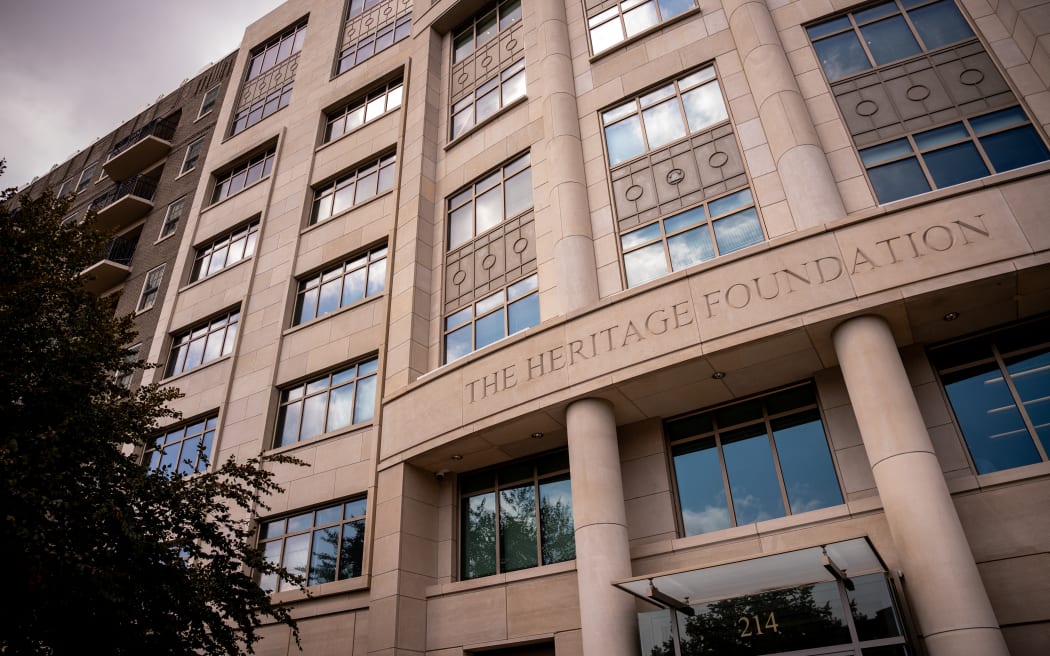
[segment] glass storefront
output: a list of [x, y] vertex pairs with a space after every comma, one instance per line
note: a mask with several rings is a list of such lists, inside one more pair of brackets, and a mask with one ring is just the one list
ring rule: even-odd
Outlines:
[[852, 578], [852, 591], [841, 581], [827, 581], [691, 605], [694, 615], [690, 616], [668, 608], [639, 614], [639, 629], [643, 656], [762, 656], [787, 653], [806, 655], [905, 656], [909, 653], [900, 616], [885, 573], [876, 573]]

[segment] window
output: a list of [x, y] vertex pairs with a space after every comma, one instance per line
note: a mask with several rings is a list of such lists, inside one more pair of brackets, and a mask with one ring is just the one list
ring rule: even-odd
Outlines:
[[324, 315], [368, 297], [381, 293], [384, 289], [387, 264], [387, 249], [385, 245], [366, 252], [361, 255], [350, 259], [337, 266], [300, 281], [297, 296], [294, 324], [299, 324]]
[[[294, 516], [261, 522], [259, 543], [266, 559], [275, 564], [281, 565], [290, 572], [305, 577], [307, 586], [361, 576], [362, 570], [366, 505], [366, 499], [359, 499], [310, 511]], [[261, 577], [259, 584], [262, 589], [268, 591], [286, 590], [295, 587], [286, 581], [279, 581], [276, 575]]]
[[76, 186], [76, 192], [78, 193], [84, 190], [92, 183], [92, 179], [97, 166], [97, 161], [86, 166], [84, 170], [83, 170]]
[[670, 442], [684, 534], [695, 535], [841, 504], [843, 499], [811, 383], [667, 422], [665, 428]]
[[196, 249], [196, 254], [190, 278], [190, 282], [204, 278], [252, 256], [257, 242], [259, 227], [259, 222], [255, 221], [246, 226], [231, 232], [215, 240]]
[[265, 96], [255, 101], [248, 106], [241, 109], [235, 114], [231, 131], [231, 136], [236, 134], [259, 122], [265, 118], [288, 105], [290, 101], [294, 81], [289, 81], [284, 85], [270, 92]]
[[162, 225], [159, 238], [163, 239], [175, 233], [183, 213], [185, 197], [178, 199], [170, 204], [167, 209], [164, 221]]
[[562, 451], [530, 460], [460, 477], [461, 579], [465, 580], [575, 559], [572, 498], [567, 451]]
[[398, 42], [411, 35], [411, 12], [382, 25], [378, 29], [363, 36], [359, 39], [348, 45], [341, 51], [337, 67], [337, 74], [340, 74], [367, 60]]
[[203, 98], [198, 115], [198, 119], [208, 114], [213, 110], [214, 106], [217, 101], [220, 88], [221, 85], [216, 85], [206, 92]]
[[612, 108], [601, 114], [610, 166], [614, 166], [654, 149], [727, 120], [728, 115], [714, 69], [709, 66]]
[[226, 314], [174, 335], [167, 367], [166, 375], [171, 376], [191, 370], [231, 353], [238, 329], [239, 319], [239, 309]]
[[447, 206], [449, 220], [448, 237], [448, 250], [452, 249], [495, 227], [504, 221], [532, 208], [532, 185], [529, 153], [526, 153], [466, 188], [449, 199]]
[[664, 275], [763, 241], [764, 235], [750, 190], [744, 189], [671, 216], [656, 221], [638, 229], [623, 233], [620, 238], [628, 286], [634, 286]]
[[1050, 319], [1043, 319], [934, 347], [929, 355], [938, 372], [978, 473], [982, 474], [1047, 461], [1050, 450]]
[[401, 106], [403, 89], [403, 79], [399, 77], [365, 96], [361, 97], [342, 107], [328, 114], [324, 138], [325, 143], [332, 141], [387, 113]]
[[1050, 153], [1020, 107], [1013, 107], [921, 132], [861, 150], [860, 155], [879, 202], [885, 203], [1012, 169], [1047, 160]]
[[[129, 346], [125, 354], [125, 362], [132, 365], [139, 361], [139, 356], [141, 351], [142, 343]], [[130, 389], [135, 370], [131, 369], [119, 378], [118, 383], [125, 388]]]
[[223, 175], [217, 176], [211, 202], [216, 203], [237, 193], [269, 175], [272, 169], [276, 149], [272, 147], [266, 151], [254, 156], [233, 168]]
[[64, 197], [72, 191], [74, 179], [70, 178], [63, 182], [60, 188], [58, 195], [60, 197]]
[[451, 362], [501, 339], [539, 323], [538, 276], [533, 274], [475, 302], [465, 308], [448, 315], [445, 319], [444, 331], [445, 363]]
[[314, 198], [310, 224], [322, 222], [393, 188], [396, 158], [395, 153], [381, 157], [377, 160], [314, 190]]
[[973, 38], [974, 34], [952, 0], [938, 0], [931, 2], [920, 0], [898, 0], [879, 4], [810, 26], [807, 30], [825, 75], [832, 82], [875, 67]]
[[252, 51], [247, 67], [246, 81], [252, 80], [300, 51], [305, 37], [306, 22], [303, 21], [269, 40]]
[[504, 0], [493, 9], [477, 16], [468, 24], [454, 33], [453, 38], [453, 63], [459, 62], [475, 51], [479, 47], [491, 40], [500, 32], [521, 19], [521, 0]]
[[161, 265], [147, 273], [137, 306], [137, 311], [140, 312], [147, 310], [153, 307], [157, 298], [165, 270], [165, 265]]
[[623, 0], [615, 6], [587, 19], [593, 53], [598, 54], [624, 41], [680, 14], [698, 6], [695, 0]]
[[471, 127], [483, 121], [514, 101], [525, 96], [525, 61], [521, 59], [502, 70], [497, 76], [482, 84], [472, 93], [452, 106], [452, 129], [451, 138], [455, 139], [464, 133]]
[[362, 14], [367, 10], [381, 4], [382, 0], [351, 0], [348, 7], [347, 20], [354, 17]]
[[187, 475], [207, 471], [210, 462], [211, 452], [217, 425], [217, 414], [194, 422], [181, 425], [171, 429], [156, 438], [152, 447], [145, 455], [149, 470], [158, 472], [164, 475]]
[[378, 359], [374, 357], [282, 391], [275, 448], [310, 439], [322, 434], [346, 428], [352, 425], [372, 420], [376, 401], [376, 374], [378, 367]]
[[187, 147], [183, 163], [180, 171], [180, 175], [188, 172], [194, 169], [199, 159], [204, 142], [203, 137], [194, 141]]

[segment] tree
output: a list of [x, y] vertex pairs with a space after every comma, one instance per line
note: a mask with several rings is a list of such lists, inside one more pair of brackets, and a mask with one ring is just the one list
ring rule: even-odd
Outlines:
[[140, 452], [161, 421], [175, 416], [166, 406], [179, 392], [149, 384], [131, 392], [119, 380], [143, 364], [128, 361], [135, 336], [130, 317], [114, 317], [114, 300], [96, 298], [82, 287], [77, 275], [98, 259], [107, 239], [90, 226], [61, 224], [70, 202], [47, 192], [37, 198], [16, 197], [13, 189], [0, 195], [0, 504], [0, 557], [7, 570], [6, 608], [0, 626], [0, 654], [68, 654], [90, 652], [113, 654], [252, 654], [258, 627], [269, 618], [295, 626], [287, 608], [275, 606], [251, 576], [251, 571], [277, 574], [301, 584], [301, 580], [264, 559], [254, 543], [254, 531], [246, 519], [279, 488], [259, 457], [242, 463], [231, 459], [209, 473], [188, 476], [168, 471], [148, 471], [131, 452]]

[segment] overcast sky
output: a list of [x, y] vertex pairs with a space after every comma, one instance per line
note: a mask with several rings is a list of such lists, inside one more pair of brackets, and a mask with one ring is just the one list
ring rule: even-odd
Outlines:
[[0, 183], [0, 188], [23, 185], [102, 137], [213, 62], [238, 47], [246, 26], [280, 4], [281, 0], [0, 0], [0, 158], [6, 158], [8, 167]]

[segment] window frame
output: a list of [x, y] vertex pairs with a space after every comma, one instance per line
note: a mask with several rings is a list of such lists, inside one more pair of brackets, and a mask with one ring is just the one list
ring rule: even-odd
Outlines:
[[[256, 545], [267, 560], [278, 565], [284, 565], [288, 538], [309, 535], [304, 576], [308, 587], [359, 578], [365, 573], [365, 556], [367, 552], [368, 496], [353, 496], [334, 503], [329, 503], [275, 516], [258, 519]], [[330, 580], [322, 580], [310, 583], [310, 576], [313, 563], [315, 534], [337, 527], [339, 540], [334, 568], [334, 577]], [[351, 525], [358, 531], [360, 539], [360, 553], [351, 555], [360, 557], [350, 576], [341, 576], [345, 527]], [[271, 594], [297, 588], [274, 575], [264, 577], [256, 573], [255, 578], [261, 588]], [[339, 508], [339, 520], [318, 523], [319, 513]], [[292, 531], [287, 528], [290, 521], [304, 518], [310, 514], [310, 524]], [[284, 526], [280, 533], [268, 535], [267, 529], [281, 522]], [[280, 544], [275, 560], [267, 551], [268, 544]], [[361, 513], [350, 514], [359, 508]], [[273, 588], [265, 587], [272, 582]]]
[[[334, 142], [401, 108], [404, 98], [405, 85], [402, 73], [384, 83], [372, 87], [366, 92], [353, 95], [347, 102], [337, 105], [334, 109], [324, 112], [324, 118], [325, 122], [322, 134], [322, 145]], [[350, 116], [359, 110], [363, 110], [361, 122], [348, 129], [347, 126]], [[370, 107], [382, 97], [384, 109], [377, 114], [369, 118]], [[341, 131], [333, 137], [333, 127], [342, 121]], [[396, 92], [397, 98], [397, 104], [392, 106], [389, 99]]]
[[[388, 21], [380, 24], [375, 29], [363, 34], [357, 39], [341, 48], [336, 58], [335, 65], [335, 76], [340, 75], [360, 65], [392, 47], [397, 43], [411, 36], [413, 12], [409, 11], [401, 15], [397, 15]], [[358, 59], [358, 54], [363, 51], [362, 44], [372, 49], [362, 58]], [[389, 34], [389, 42], [382, 41]], [[348, 61], [353, 61], [349, 65], [343, 66]]]
[[[1015, 330], [1035, 325], [1050, 326], [1050, 318], [1044, 316], [1027, 321], [1023, 321], [936, 344], [927, 349], [928, 356], [946, 405], [966, 453], [967, 458], [974, 472], [979, 475], [991, 474], [1039, 464], [1046, 465], [1050, 460], [1050, 448], [1043, 444], [1036, 425], [1009, 371], [1007, 361], [1020, 357], [1034, 357], [1050, 353], [1050, 339], [1004, 351], [1000, 345], [1001, 336]], [[1020, 418], [1038, 459], [1032, 462], [982, 471], [970, 442], [971, 437], [965, 429], [949, 393], [945, 378], [990, 364], [994, 366], [1005, 385], [1011, 401]], [[940, 366], [936, 361], [936, 351], [973, 343], [972, 350], [981, 347], [984, 351], [967, 358], [962, 364], [956, 363], [950, 366]]]
[[98, 161], [94, 161], [86, 165], [82, 171], [75, 188], [75, 193], [79, 194], [81, 192], [87, 189], [94, 181], [94, 172], [98, 165]]
[[[181, 196], [169, 204], [166, 210], [157, 242], [172, 236], [176, 233], [183, 216], [187, 196]], [[173, 218], [172, 216], [177, 208], [177, 213]]]
[[[682, 10], [665, 18], [661, 9], [659, 0], [619, 0], [615, 6], [586, 17], [586, 27], [591, 55], [596, 57], [612, 51], [616, 48], [637, 38], [641, 38], [671, 21], [695, 11], [699, 9], [699, 3], [695, 0], [689, 0], [694, 6]], [[656, 22], [641, 28], [632, 34], [627, 34], [627, 22], [623, 16], [650, 4], [654, 7], [657, 18]], [[620, 30], [621, 38], [599, 49], [595, 47], [594, 31], [612, 22], [617, 20]], [[624, 5], [628, 5], [625, 10]]]
[[60, 186], [57, 196], [61, 198], [69, 194], [72, 190], [74, 186], [74, 177], [72, 176], [65, 180], [64, 180]]
[[[211, 466], [211, 460], [214, 453], [215, 438], [218, 431], [218, 411], [193, 420], [180, 422], [167, 427], [153, 439], [152, 446], [145, 449], [142, 456], [142, 463], [148, 471], [161, 473], [164, 462], [165, 451], [173, 446], [177, 448], [174, 465], [168, 474], [191, 475], [207, 472]], [[183, 452], [189, 441], [198, 440], [198, 445], [193, 449], [201, 449], [196, 452], [192, 471], [182, 471], [186, 459]], [[189, 431], [199, 426], [200, 430], [190, 435]], [[177, 433], [182, 435], [178, 439], [173, 438]], [[199, 446], [202, 442], [205, 445], [202, 450]]]
[[[183, 160], [178, 175], [180, 176], [190, 172], [196, 169], [197, 165], [201, 158], [201, 152], [206, 138], [202, 136], [189, 143], [185, 151]], [[196, 152], [193, 151], [196, 146]]]
[[196, 119], [196, 121], [206, 116], [214, 111], [214, 107], [218, 99], [219, 91], [222, 87], [221, 83], [213, 86], [207, 90], [202, 98], [202, 100]]
[[[534, 209], [533, 188], [531, 166], [531, 151], [527, 150], [485, 173], [448, 196], [445, 203], [446, 224], [445, 229], [445, 252], [452, 252], [468, 244], [509, 221]], [[482, 230], [478, 230], [477, 203], [478, 199], [495, 189], [500, 189], [501, 207], [501, 219]], [[507, 182], [519, 176], [528, 176], [529, 203], [514, 213], [507, 213]], [[470, 221], [470, 235], [452, 244], [454, 214], [465, 208], [469, 204], [471, 208]], [[493, 184], [487, 184], [493, 176], [499, 176], [499, 181]], [[466, 195], [469, 190], [469, 199]]]
[[[774, 520], [845, 504], [847, 497], [835, 451], [827, 428], [828, 424], [815, 383], [809, 380], [712, 406], [664, 420], [663, 428], [671, 490], [674, 497], [676, 530], [679, 538], [711, 534], [754, 524], [758, 522]], [[820, 427], [840, 502], [798, 512], [793, 512], [772, 422], [807, 414], [814, 413]], [[783, 515], [742, 523], [738, 520], [732, 487], [721, 436], [761, 425], [767, 440]], [[717, 455], [728, 525], [704, 531], [689, 534], [685, 520], [685, 512], [675, 459], [675, 449], [680, 446], [700, 443], [711, 439]], [[739, 421], [722, 428], [715, 423], [714, 416], [718, 412], [758, 401], [761, 405], [761, 418]], [[810, 388], [813, 401], [776, 412], [768, 412], [767, 399], [806, 387]], [[692, 435], [674, 437], [669, 427], [673, 424], [705, 415], [712, 416], [711, 429]], [[689, 455], [696, 450], [677, 455]]]
[[[251, 49], [245, 65], [245, 74], [244, 81], [249, 83], [301, 51], [305, 38], [305, 32], [308, 22], [305, 17]], [[274, 54], [273, 61], [268, 64], [266, 62], [267, 55], [272, 52]], [[282, 54], [281, 50], [286, 41], [289, 45], [288, 52]], [[259, 61], [259, 67], [255, 69], [255, 62]]]
[[235, 112], [232, 119], [229, 137], [239, 134], [289, 105], [294, 84], [294, 80], [288, 80], [283, 86], [270, 91], [267, 95], [255, 101], [250, 105]]
[[[211, 198], [209, 206], [218, 204], [246, 190], [267, 179], [272, 172], [276, 157], [276, 143], [239, 159], [232, 164], [212, 174]], [[237, 189], [233, 190], [233, 180], [244, 173], [244, 178]], [[261, 165], [258, 176], [252, 180], [248, 180], [249, 175], [254, 168]], [[228, 182], [229, 186], [223, 191], [223, 187]]]
[[[150, 310], [154, 307], [163, 283], [166, 266], [166, 262], [148, 271], [144, 277], [143, 284], [138, 301], [136, 305], [136, 314]], [[157, 279], [154, 285], [150, 286], [153, 275], [158, 272]]]
[[[449, 364], [509, 337], [540, 324], [538, 272], [533, 271], [511, 282], [497, 290], [486, 294], [481, 298], [444, 315], [442, 322], [442, 364]], [[536, 306], [536, 321], [511, 332], [511, 309], [518, 303], [534, 302]], [[502, 313], [502, 332], [501, 336], [478, 347], [478, 323], [497, 314]], [[449, 360], [449, 338], [463, 330], [468, 330], [470, 335], [470, 349]], [[525, 289], [510, 299], [511, 289], [523, 284]], [[449, 321], [460, 315], [468, 317], [450, 326]], [[500, 300], [493, 301], [498, 295]]]
[[[459, 544], [457, 571], [460, 581], [476, 580], [518, 571], [551, 565], [575, 559], [575, 534], [570, 531], [573, 544], [573, 558], [544, 562], [543, 545], [544, 547], [540, 490], [543, 483], [569, 482], [570, 512], [574, 511], [575, 506], [571, 499], [571, 471], [567, 449], [557, 449], [533, 456], [507, 462], [457, 475], [456, 495], [457, 533]], [[536, 502], [534, 521], [536, 548], [536, 564], [505, 570], [502, 550], [502, 532], [500, 508], [500, 491], [523, 488], [527, 484], [531, 484]], [[467, 576], [466, 553], [468, 542], [466, 533], [468, 525], [464, 517], [466, 509], [465, 502], [471, 498], [489, 494], [493, 494], [494, 544], [493, 561], [495, 572]], [[523, 470], [526, 466], [530, 467], [530, 474], [501, 482], [499, 476], [501, 472]], [[472, 479], [482, 480], [491, 475], [491, 486], [468, 486]], [[557, 464], [564, 456], [564, 466], [541, 472], [541, 468], [546, 462]]]
[[[527, 97], [525, 57], [521, 57], [507, 65], [495, 75], [473, 89], [469, 94], [450, 106], [449, 115], [449, 142], [454, 142], [470, 134], [472, 130], [497, 116], [505, 109]], [[495, 95], [495, 104], [484, 116], [478, 117], [478, 109], [489, 95]], [[459, 116], [470, 116], [465, 122], [456, 124]], [[505, 93], [508, 88], [511, 92], [520, 85], [516, 96]]]
[[[238, 307], [215, 315], [208, 319], [196, 323], [172, 333], [170, 339], [169, 355], [164, 370], [166, 379], [190, 372], [227, 357], [233, 353], [240, 327], [241, 311]], [[217, 342], [219, 346], [218, 352], [213, 354], [209, 359], [208, 348], [214, 335], [219, 335]], [[200, 345], [199, 361], [190, 365], [189, 358], [193, 351], [195, 343]]]
[[[272, 445], [274, 449], [290, 448], [331, 435], [369, 425], [374, 422], [378, 393], [379, 355], [374, 354], [308, 377], [296, 383], [284, 385], [278, 390], [278, 400]], [[328, 428], [332, 405], [332, 391], [353, 386], [348, 413], [349, 423]], [[323, 412], [320, 418], [320, 432], [303, 436], [307, 405], [310, 400], [324, 396]], [[372, 406], [363, 411], [369, 413], [358, 420], [360, 383], [368, 380], [372, 397]], [[291, 416], [288, 408], [298, 404], [295, 416], [295, 435], [290, 435], [286, 421]]]
[[[390, 151], [376, 157], [365, 160], [352, 168], [311, 188], [312, 197], [309, 218], [309, 226], [325, 223], [392, 191], [397, 184], [397, 151]], [[376, 192], [357, 200], [358, 183], [374, 173], [376, 177]], [[350, 203], [335, 211], [335, 198], [348, 189], [352, 190], [352, 197]], [[385, 176], [389, 182], [389, 188], [380, 188]], [[327, 202], [328, 208], [325, 215], [321, 217], [321, 210]]]
[[[299, 326], [324, 317], [384, 293], [389, 259], [389, 251], [387, 244], [383, 242], [367, 249], [361, 250], [334, 266], [330, 266], [298, 279], [292, 321], [292, 326]], [[352, 298], [344, 303], [347, 279], [357, 271], [364, 271], [364, 277], [361, 296]], [[320, 314], [322, 290], [327, 286], [338, 282], [338, 305]], [[307, 307], [305, 298], [312, 293], [314, 297], [312, 304], [313, 310], [308, 318], [301, 313]], [[379, 288], [369, 293], [374, 276], [378, 276]]]
[[[224, 233], [194, 248], [194, 260], [190, 267], [189, 283], [194, 283], [218, 274], [235, 265], [254, 256], [255, 249], [258, 245], [260, 226], [260, 219], [256, 218], [247, 223]], [[240, 240], [243, 231], [244, 246], [241, 257], [234, 261], [229, 260], [229, 253], [233, 249], [234, 243]], [[209, 272], [213, 255], [225, 247], [224, 264], [219, 268]], [[203, 264], [206, 260], [207, 266]]]
[[[451, 33], [451, 60], [453, 65], [462, 61], [477, 51], [478, 47], [498, 37], [503, 31], [521, 21], [523, 17], [523, 0], [500, 0], [491, 3], [483, 10], [476, 13], [470, 20], [465, 22]], [[495, 29], [487, 37], [484, 41], [478, 42], [478, 25], [492, 14], [495, 19], [493, 25]], [[456, 43], [469, 32], [470, 34], [469, 42], [471, 46], [470, 50], [459, 55]], [[504, 16], [504, 8], [514, 4], [515, 8], [508, 9], [508, 15]]]

